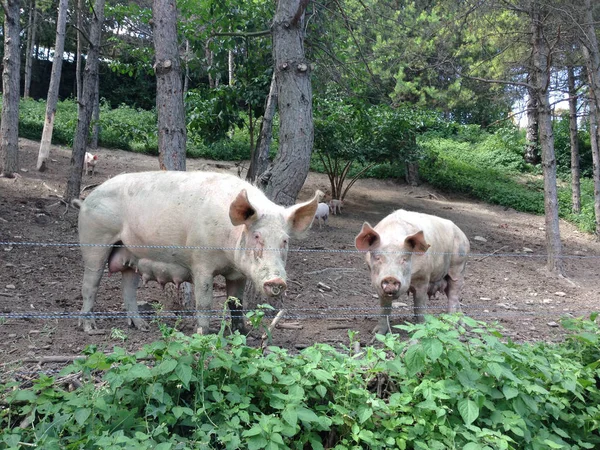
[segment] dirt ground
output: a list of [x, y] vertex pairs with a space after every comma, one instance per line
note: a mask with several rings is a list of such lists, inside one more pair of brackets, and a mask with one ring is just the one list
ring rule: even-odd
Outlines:
[[[464, 312], [475, 318], [501, 324], [507, 336], [517, 341], [560, 340], [564, 333], [556, 324], [565, 314], [584, 315], [599, 309], [600, 277], [600, 246], [592, 236], [579, 232], [569, 224], [561, 222], [567, 279], [546, 276], [544, 218], [489, 205], [450, 193], [441, 193], [426, 185], [416, 188], [392, 181], [363, 179], [350, 190], [342, 215], [330, 216], [328, 224], [322, 228], [314, 225], [304, 240], [293, 242], [288, 260], [288, 289], [282, 301], [289, 317], [281, 323], [301, 328], [276, 328], [273, 333], [273, 344], [295, 350], [319, 341], [336, 345], [348, 343], [348, 330], [357, 330], [362, 344], [369, 343], [377, 317], [364, 317], [379, 313], [362, 255], [345, 251], [354, 249], [354, 239], [365, 219], [373, 225], [395, 209], [402, 208], [433, 214], [453, 220], [466, 234], [472, 243], [462, 303]], [[105, 334], [89, 335], [79, 328], [75, 318], [56, 318], [56, 314], [77, 313], [81, 307], [81, 279], [83, 271], [79, 249], [73, 243], [77, 243], [77, 210], [65, 208], [58, 197], [65, 189], [70, 157], [70, 148], [53, 147], [48, 172], [38, 173], [35, 168], [39, 143], [32, 141], [20, 140], [20, 178], [0, 180], [0, 271], [0, 360], [6, 362], [31, 357], [78, 354], [90, 343], [108, 351], [116, 344], [133, 351], [159, 337], [157, 324], [152, 324], [149, 333], [129, 328], [124, 318], [105, 319], [98, 321]], [[157, 158], [117, 150], [99, 149], [96, 175], [83, 177], [84, 196], [96, 184], [120, 173], [157, 169]], [[95, 311], [123, 311], [120, 287], [120, 278], [119, 274], [102, 279]], [[150, 283], [138, 290], [138, 301], [163, 302], [164, 312], [182, 309], [174, 289], [163, 291], [157, 283]], [[188, 169], [220, 170], [235, 173], [241, 168], [232, 163], [188, 159]], [[299, 198], [308, 199], [316, 188], [328, 192], [328, 181], [325, 175], [311, 173]], [[412, 319], [412, 300], [407, 297], [396, 302], [394, 324]], [[223, 280], [215, 280], [215, 309], [222, 309], [224, 297]], [[193, 319], [186, 318], [178, 326], [188, 335], [195, 329]], [[429, 302], [433, 312], [441, 311], [446, 301], [445, 296]], [[260, 345], [260, 334], [253, 332], [248, 340], [251, 345]], [[15, 314], [39, 315], [43, 317], [13, 318]], [[38, 243], [31, 245], [10, 245], [5, 242]], [[219, 319], [214, 319], [210, 326], [217, 328]]]

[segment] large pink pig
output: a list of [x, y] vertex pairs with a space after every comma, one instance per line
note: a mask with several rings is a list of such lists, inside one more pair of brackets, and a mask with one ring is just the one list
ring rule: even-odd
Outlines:
[[412, 293], [414, 298], [414, 313], [417, 321], [422, 321], [422, 315], [427, 313], [427, 300], [438, 292], [445, 292], [448, 299], [448, 312], [460, 311], [460, 296], [470, 244], [464, 233], [451, 221], [430, 215], [402, 210], [398, 210], [381, 220], [374, 228], [365, 221], [361, 231], [355, 239], [356, 249], [366, 252], [366, 261], [370, 271], [372, 284], [379, 296], [383, 314], [373, 332], [385, 334], [389, 331], [389, 317], [393, 300], [408, 292]]
[[[137, 314], [136, 291], [140, 278], [144, 281], [155, 280], [163, 285], [171, 281], [177, 285], [185, 281], [193, 282], [197, 310], [210, 310], [213, 298], [213, 277], [219, 274], [225, 276], [227, 295], [242, 298], [246, 277], [264, 294], [275, 297], [286, 289], [286, 274], [285, 267], [289, 239], [300, 235], [311, 226], [319, 198], [287, 208], [274, 204], [259, 189], [235, 176], [220, 173], [163, 171], [122, 174], [107, 181], [92, 192], [83, 202], [74, 201], [81, 209], [79, 217], [79, 234], [84, 265], [82, 314], [93, 310], [99, 284], [107, 262], [110, 273], [122, 272], [122, 290], [126, 310], [133, 315]], [[208, 317], [199, 317], [198, 333], [208, 333]], [[134, 317], [129, 320], [138, 328], [147, 329], [147, 324], [140, 318]], [[89, 333], [95, 326], [93, 319], [85, 318], [82, 323]], [[243, 328], [243, 317], [234, 315], [234, 327]]]

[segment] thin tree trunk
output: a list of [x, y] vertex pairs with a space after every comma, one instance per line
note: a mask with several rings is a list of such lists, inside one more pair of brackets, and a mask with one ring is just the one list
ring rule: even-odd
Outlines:
[[581, 208], [580, 191], [580, 162], [579, 145], [577, 119], [577, 92], [575, 84], [575, 76], [573, 66], [567, 66], [569, 98], [569, 125], [570, 133], [571, 155], [571, 168], [572, 208], [573, 213], [579, 213]]
[[[527, 110], [527, 119], [528, 119], [526, 131], [526, 141], [524, 155], [525, 162], [532, 164], [540, 164], [539, 145], [539, 121], [536, 94], [532, 89], [528, 89]], [[528, 76], [530, 84], [536, 84], [532, 74]]]
[[83, 18], [84, 0], [77, 0], [77, 29], [78, 27], [77, 36], [76, 61], [76, 74], [75, 78], [76, 88], [76, 96], [78, 103], [82, 97], [82, 68], [83, 60], [82, 56], [83, 52], [83, 38], [82, 34], [83, 26]]
[[272, 139], [272, 134], [273, 120], [275, 115], [277, 102], [277, 91], [275, 75], [273, 73], [269, 93], [266, 100], [265, 112], [264, 113], [256, 147], [252, 154], [249, 170], [246, 177], [248, 181], [254, 182], [267, 170], [269, 162], [269, 152]]
[[99, 93], [99, 73], [96, 81], [96, 85], [94, 99], [92, 118], [92, 127], [91, 134], [89, 142], [89, 148], [94, 150], [98, 148], [98, 144], [100, 128], [100, 116]]
[[549, 49], [544, 34], [542, 13], [537, 9], [538, 4], [533, 4], [530, 18], [531, 22], [533, 59], [532, 67], [535, 83], [534, 88], [537, 102], [539, 122], [539, 133], [544, 181], [545, 226], [547, 255], [547, 268], [550, 273], [563, 276], [562, 248], [559, 225], [556, 168], [556, 163], [550, 101], [549, 99], [550, 61]]
[[78, 119], [70, 166], [70, 172], [66, 190], [64, 197], [67, 202], [73, 199], [79, 197], [80, 188], [84, 159], [88, 140], [93, 110], [98, 75], [101, 37], [101, 33], [104, 20], [104, 12], [105, 0], [95, 0], [91, 20], [89, 41], [89, 45], [83, 77], [82, 96], [78, 105]]
[[46, 110], [44, 126], [40, 146], [37, 163], [37, 171], [45, 171], [47, 167], [47, 161], [49, 157], [55, 116], [56, 112], [62, 68], [66, 29], [68, 4], [68, 0], [60, 0], [59, 4], [55, 45], [55, 56], [53, 62], [49, 90], [48, 90]]
[[5, 0], [4, 5], [4, 49], [2, 78], [3, 88], [3, 100], [0, 129], [0, 149], [2, 169], [1, 176], [10, 178], [14, 177], [19, 168], [18, 137], [18, 128], [20, 89], [20, 36], [19, 17], [20, 9], [19, 0]]
[[184, 77], [183, 92], [183, 96], [184, 100], [188, 91], [189, 87], [189, 62], [191, 58], [190, 57], [190, 50], [189, 39], [186, 39], [185, 44], [185, 72]]
[[153, 7], [153, 16], [155, 59], [154, 68], [157, 80], [157, 94], [156, 98], [158, 121], [158, 138], [159, 162], [161, 170], [186, 170], [186, 129], [182, 87], [181, 70], [177, 39], [177, 12], [175, 0], [154, 0]]
[[234, 55], [232, 50], [228, 50], [228, 86], [232, 86], [234, 82]]
[[205, 53], [205, 57], [207, 66], [207, 70], [209, 83], [209, 88], [213, 90], [216, 86], [216, 85], [215, 81], [211, 73], [213, 60], [213, 53], [210, 48], [210, 43], [211, 39], [210, 38], [206, 40], [205, 47], [204, 46]]
[[276, 203], [286, 206], [293, 205], [299, 192], [305, 181], [308, 174], [314, 137], [312, 110], [312, 90], [310, 76], [310, 63], [305, 59], [302, 21], [308, 0], [279, 0], [273, 24], [273, 48], [274, 66], [278, 95], [278, 106], [280, 122], [279, 151], [276, 159], [261, 179], [264, 185], [266, 195]]
[[24, 91], [23, 98], [30, 98], [30, 92], [32, 73], [33, 54], [33, 50], [35, 43], [37, 27], [37, 21], [36, 0], [31, 0], [30, 7], [30, 13], [29, 17], [26, 47], [25, 69], [24, 74]]
[[600, 51], [594, 25], [594, 18], [592, 12], [592, 5], [591, 0], [584, 0], [584, 34], [581, 39], [582, 43], [582, 48], [588, 72], [590, 97], [590, 134], [592, 141], [593, 169], [594, 187], [594, 206], [596, 222], [596, 235], [600, 240], [600, 152], [598, 143], [600, 126]]

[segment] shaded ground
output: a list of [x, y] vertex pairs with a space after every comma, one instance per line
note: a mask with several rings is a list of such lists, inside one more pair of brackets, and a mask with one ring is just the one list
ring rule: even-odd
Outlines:
[[[292, 247], [310, 251], [291, 252], [288, 261], [289, 286], [282, 307], [299, 318], [282, 321], [297, 323], [302, 329], [276, 329], [273, 334], [274, 344], [291, 349], [298, 349], [316, 342], [347, 344], [349, 329], [357, 330], [362, 343], [369, 343], [377, 318], [363, 316], [377, 314], [377, 300], [373, 296], [366, 267], [361, 256], [344, 250], [353, 250], [354, 237], [365, 220], [373, 225], [395, 209], [404, 208], [438, 215], [454, 221], [469, 237], [472, 249], [463, 296], [463, 309], [468, 315], [488, 321], [498, 321], [505, 329], [505, 334], [518, 341], [561, 340], [562, 330], [552, 324], [568, 313], [578, 315], [599, 309], [600, 276], [600, 246], [591, 236], [580, 233], [569, 224], [561, 223], [567, 279], [552, 278], [545, 275], [545, 239], [543, 217], [529, 215], [436, 191], [426, 186], [415, 188], [393, 182], [367, 179], [359, 181], [349, 193], [342, 216], [330, 216], [328, 225], [321, 229], [315, 224], [306, 239], [292, 243]], [[0, 314], [0, 357], [4, 362], [26, 357], [78, 354], [89, 343], [108, 349], [117, 344], [133, 351], [160, 336], [155, 323], [149, 333], [129, 328], [123, 318], [99, 321], [106, 334], [89, 336], [78, 327], [76, 319], [31, 317], [23, 319], [10, 318], [7, 314], [25, 313], [34, 314], [76, 313], [81, 307], [81, 285], [82, 267], [79, 249], [75, 246], [1, 245], [0, 250]], [[48, 244], [77, 243], [77, 210], [66, 211], [57, 196], [64, 192], [70, 159], [70, 149], [53, 147], [49, 170], [42, 175], [34, 170], [39, 143], [21, 139], [21, 177], [15, 180], [0, 179], [0, 242], [19, 241]], [[99, 149], [96, 176], [84, 176], [82, 187], [101, 182], [118, 173], [157, 169], [157, 158], [116, 150]], [[96, 311], [123, 311], [119, 275], [103, 278], [96, 304]], [[165, 310], [181, 310], [179, 298], [172, 288], [164, 292], [157, 284], [151, 283], [138, 291], [138, 301], [162, 302]], [[237, 173], [238, 167], [231, 163], [189, 160], [188, 169], [222, 170]], [[311, 174], [299, 197], [308, 199], [316, 188], [328, 191], [328, 181], [324, 175]], [[396, 312], [411, 320], [412, 299], [400, 298]], [[224, 297], [222, 280], [216, 279], [215, 309], [221, 308]], [[184, 319], [180, 326], [186, 334], [194, 330], [192, 319]], [[444, 307], [446, 298], [439, 298], [430, 305]], [[258, 333], [249, 343], [259, 344]]]

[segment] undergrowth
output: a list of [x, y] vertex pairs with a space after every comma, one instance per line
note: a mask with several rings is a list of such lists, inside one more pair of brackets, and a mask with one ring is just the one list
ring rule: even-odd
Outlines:
[[[315, 344], [296, 355], [277, 347], [269, 347], [265, 356], [261, 349], [247, 346], [245, 335], [224, 333], [225, 327], [216, 335], [186, 335], [161, 325], [163, 338], [133, 355], [116, 346], [109, 355], [89, 346], [84, 360], [76, 361], [55, 377], [42, 375], [29, 386], [12, 380], [1, 385], [0, 448], [13, 449], [32, 447], [51, 449], [282, 449], [329, 448], [338, 449], [591, 449], [600, 447], [600, 370], [599, 329], [595, 319], [568, 319], [563, 324], [571, 333], [563, 343], [516, 344], [483, 323], [458, 315], [427, 318], [425, 324], [400, 326], [410, 337], [405, 341], [397, 335], [378, 336], [378, 346], [364, 348], [359, 355], [350, 352], [357, 334], [350, 332], [348, 347], [340, 350], [326, 344]], [[82, 385], [71, 392], [58, 381], [77, 372]]]

